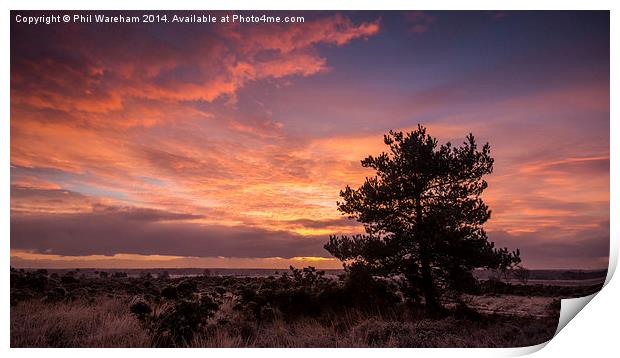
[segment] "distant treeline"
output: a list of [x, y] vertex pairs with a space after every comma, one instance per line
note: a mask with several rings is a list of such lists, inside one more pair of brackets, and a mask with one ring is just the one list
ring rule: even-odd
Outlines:
[[[242, 268], [238, 269], [232, 268], [161, 268], [139, 269], [112, 269], [82, 268], [80, 269], [48, 269], [49, 274], [54, 273], [62, 275], [70, 271], [75, 271], [80, 274], [97, 276], [101, 272], [106, 272], [110, 274], [117, 272], [122, 272], [132, 277], [137, 277], [148, 274], [156, 276], [166, 273], [174, 277], [183, 276], [208, 275], [219, 276], [254, 276], [258, 277], [277, 276], [289, 271], [288, 269], [248, 269]], [[565, 270], [531, 269], [529, 277], [530, 280], [586, 280], [606, 277], [607, 273], [607, 269], [587, 270], [574, 270], [576, 269]], [[474, 270], [474, 276], [479, 279], [487, 279], [498, 274], [491, 270]], [[327, 269], [325, 270], [327, 276], [331, 275], [336, 276], [345, 272], [341, 269]], [[24, 269], [27, 271], [33, 271], [37, 269]]]

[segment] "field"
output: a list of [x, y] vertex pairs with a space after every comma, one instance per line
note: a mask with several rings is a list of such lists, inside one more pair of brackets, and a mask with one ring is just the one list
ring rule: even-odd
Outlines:
[[338, 271], [324, 273], [310, 269], [289, 271], [263, 270], [130, 270], [120, 271], [76, 270], [11, 270], [11, 347], [509, 347], [534, 345], [551, 339], [557, 326], [561, 298], [583, 296], [601, 289], [605, 271], [563, 273], [544, 274], [542, 279], [533, 271], [527, 284], [514, 282], [516, 278], [506, 277], [504, 282], [482, 272], [478, 273], [478, 285], [469, 294], [444, 299], [445, 312], [429, 315], [418, 303], [405, 300], [398, 280], [381, 280], [370, 277], [352, 279]]

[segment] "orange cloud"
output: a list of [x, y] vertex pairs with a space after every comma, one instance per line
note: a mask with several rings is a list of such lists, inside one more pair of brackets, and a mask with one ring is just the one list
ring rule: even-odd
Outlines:
[[[243, 46], [247, 52], [252, 53], [258, 50], [276, 50], [282, 53], [288, 53], [313, 46], [320, 43], [325, 43], [340, 46], [358, 38], [367, 38], [378, 33], [380, 29], [380, 24], [379, 20], [363, 23], [357, 25], [349, 18], [340, 14], [336, 14], [331, 16], [314, 19], [294, 26], [281, 26], [273, 24], [264, 26], [258, 26], [251, 28], [252, 40], [248, 42], [243, 41]], [[240, 41], [246, 38], [237, 37]]]
[[[213, 33], [187, 36], [187, 47], [198, 49], [190, 54], [145, 33], [127, 32], [125, 40], [117, 43], [104, 39], [93, 52], [89, 37], [80, 33], [89, 31], [89, 27], [80, 27], [78, 31], [52, 34], [63, 45], [68, 46], [75, 59], [67, 64], [62, 57], [26, 58], [15, 58], [16, 64], [12, 66], [11, 99], [12, 108], [27, 106], [34, 108], [68, 112], [103, 113], [129, 109], [127, 102], [134, 98], [177, 102], [186, 101], [204, 101], [211, 102], [222, 97], [234, 98], [237, 91], [250, 81], [272, 78], [276, 79], [294, 75], [308, 76], [326, 70], [326, 59], [316, 53], [314, 46], [321, 43], [343, 45], [355, 39], [375, 35], [379, 29], [378, 22], [355, 24], [348, 18], [339, 14], [329, 17], [312, 19], [297, 26], [286, 26], [279, 24], [243, 27], [225, 26], [213, 29]], [[131, 37], [143, 36], [139, 45], [131, 46]], [[137, 125], [152, 125], [152, 116], [142, 123], [132, 118]], [[252, 36], [246, 36], [245, 31], [252, 31]]]

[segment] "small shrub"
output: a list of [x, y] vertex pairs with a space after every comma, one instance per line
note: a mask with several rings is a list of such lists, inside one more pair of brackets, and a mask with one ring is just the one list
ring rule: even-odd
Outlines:
[[179, 298], [180, 297], [189, 298], [193, 295], [197, 288], [197, 285], [195, 281], [191, 279], [185, 279], [178, 284], [176, 288], [178, 293]]
[[77, 279], [72, 275], [71, 275], [68, 274], [61, 277], [61, 283], [64, 285], [74, 285], [79, 283], [79, 280]]
[[51, 303], [62, 301], [67, 299], [68, 295], [68, 294], [67, 290], [63, 287], [62, 286], [58, 286], [47, 292], [46, 296], [43, 299], [44, 302]]
[[153, 345], [161, 347], [174, 347], [188, 345], [196, 332], [212, 317], [220, 305], [209, 296], [203, 295], [194, 300], [182, 299], [175, 301], [168, 301], [156, 310], [152, 310], [148, 304], [140, 298], [133, 301], [130, 307], [131, 312], [136, 315], [151, 334], [152, 341]]
[[10, 305], [13, 306], [17, 305], [18, 303], [34, 297], [34, 294], [30, 291], [26, 289], [11, 289], [10, 294]]
[[152, 310], [148, 303], [143, 298], [139, 297], [134, 297], [131, 302], [130, 308], [130, 312], [137, 316], [139, 319], [143, 321], [152, 311]]
[[176, 299], [178, 296], [177, 288], [175, 286], [169, 285], [168, 285], [161, 290], [161, 295], [163, 298], [170, 299]]
[[218, 295], [222, 296], [226, 293], [226, 289], [225, 288], [221, 286], [217, 286], [214, 290]]

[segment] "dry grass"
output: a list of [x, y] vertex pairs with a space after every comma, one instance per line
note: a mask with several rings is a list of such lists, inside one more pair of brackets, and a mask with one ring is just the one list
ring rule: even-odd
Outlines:
[[560, 298], [554, 297], [542, 297], [536, 296], [530, 297], [526, 296], [506, 295], [502, 295], [498, 297], [488, 296], [465, 296], [464, 298], [468, 305], [479, 312], [490, 314], [496, 313], [513, 315], [523, 317], [535, 317], [542, 318], [550, 315], [549, 307], [553, 302]]
[[557, 321], [551, 320], [517, 318], [505, 319], [495, 318], [485, 322], [476, 322], [449, 317], [438, 320], [426, 319], [408, 323], [392, 319], [369, 317], [349, 326], [325, 325], [317, 320], [309, 318], [289, 323], [279, 320], [266, 324], [249, 323], [247, 328], [253, 332], [244, 338], [237, 328], [219, 327], [210, 334], [204, 334], [194, 340], [191, 346], [196, 347], [288, 347], [292, 348], [303, 347], [406, 347], [514, 347], [535, 345], [551, 339], [557, 325]]
[[[271, 322], [259, 323], [248, 319], [239, 312], [232, 309], [232, 302], [224, 302], [216, 316], [192, 340], [189, 347], [508, 347], [534, 345], [546, 341], [552, 337], [557, 325], [557, 317], [550, 315], [541, 318], [493, 315], [472, 317], [453, 315], [439, 319], [404, 317], [396, 315], [384, 316], [352, 310], [315, 318], [305, 317], [288, 322], [278, 318]], [[147, 347], [151, 345], [150, 337], [137, 320], [129, 313], [127, 300], [101, 297], [93, 303], [78, 301], [67, 303], [46, 304], [35, 300], [24, 301], [11, 308], [11, 347]]]
[[79, 302], [47, 304], [34, 300], [25, 301], [11, 308], [11, 347], [147, 347], [149, 343], [149, 337], [141, 327], [136, 318], [129, 313], [128, 304], [125, 300], [101, 298], [94, 303]]

